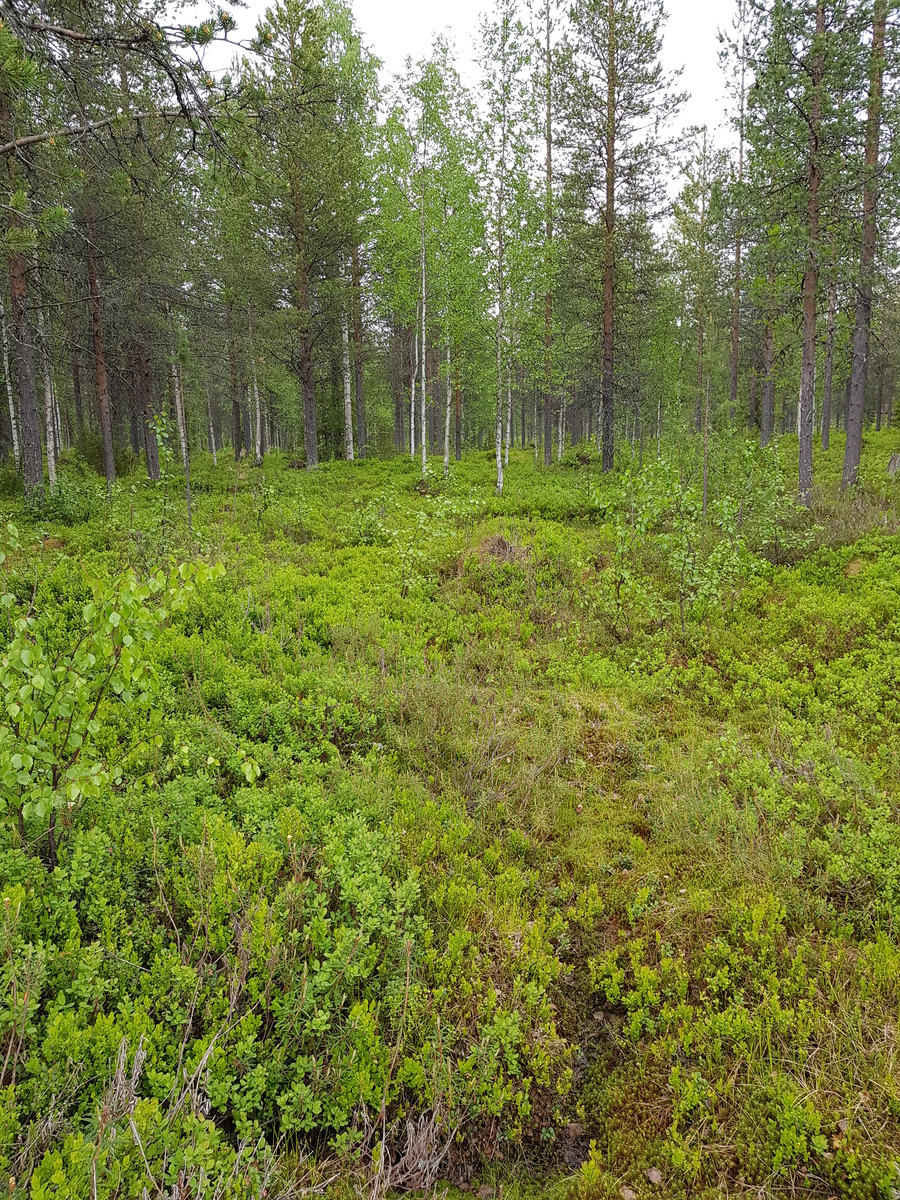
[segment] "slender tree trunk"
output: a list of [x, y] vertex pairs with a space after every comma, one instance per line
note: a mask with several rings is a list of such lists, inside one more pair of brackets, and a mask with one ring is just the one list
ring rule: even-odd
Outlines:
[[[742, 271], [742, 237], [743, 229], [741, 213], [738, 217], [735, 245], [734, 288], [732, 310], [730, 399], [729, 417], [733, 424], [735, 420], [737, 404], [740, 342], [740, 310]], [[738, 167], [738, 187], [742, 186], [744, 165], [744, 126], [746, 95], [746, 76], [747, 40], [745, 34], [742, 41], [741, 58], [741, 76], [739, 98], [739, 144]]]
[[[26, 264], [24, 254], [13, 248], [8, 255], [14, 353], [16, 361], [21, 424], [21, 452], [26, 500], [41, 504], [44, 498], [43, 457], [32, 334], [28, 310]], [[12, 135], [12, 124], [6, 94], [0, 91], [0, 127], [7, 141]], [[13, 247], [17, 236], [21, 236], [22, 218], [13, 206], [9, 206], [7, 219]], [[10, 155], [7, 159], [10, 192], [15, 193], [18, 187], [15, 159]]]
[[758, 389], [759, 378], [758, 373], [758, 363], [754, 360], [751, 366], [748, 383], [748, 429], [755, 430], [757, 426], [757, 411]]
[[3, 303], [2, 293], [0, 295], [0, 333], [2, 333], [2, 356], [5, 384], [7, 395], [9, 416], [14, 459], [17, 471], [21, 464], [21, 454], [18, 423], [12, 383], [8, 343], [8, 336], [5, 307]]
[[828, 451], [830, 442], [830, 429], [832, 417], [832, 401], [837, 300], [837, 281], [833, 278], [829, 285], [827, 318], [826, 323], [826, 354], [825, 358], [821, 434], [821, 444], [823, 449]]
[[362, 299], [359, 249], [354, 238], [352, 249], [351, 262], [353, 298], [353, 337], [355, 381], [356, 423], [358, 457], [363, 458], [367, 456], [367, 432], [364, 397]]
[[411, 378], [410, 421], [410, 449], [411, 457], [415, 462], [416, 454], [416, 389], [419, 364], [418, 329], [418, 311], [416, 311], [412, 334], [411, 363], [412, 361]]
[[526, 426], [526, 389], [524, 381], [524, 369], [520, 363], [517, 372], [517, 385], [519, 393], [520, 401], [521, 433], [521, 447], [524, 451], [527, 447]]
[[342, 303], [341, 312], [342, 367], [345, 459], [350, 462], [354, 461], [353, 416], [352, 409], [352, 393], [349, 332], [346, 308]]
[[878, 171], [883, 101], [883, 85], [885, 65], [885, 46], [888, 0], [876, 0], [873, 26], [865, 151], [865, 173], [860, 267], [853, 346], [851, 383], [846, 422], [847, 435], [841, 489], [853, 487], [858, 483], [861, 452], [871, 326], [877, 234]]
[[141, 419], [139, 389], [137, 375], [137, 357], [135, 345], [131, 343], [126, 349], [125, 358], [125, 386], [127, 390], [127, 396], [129, 423], [129, 437], [132, 451], [138, 461], [143, 443], [143, 423]]
[[819, 218], [821, 177], [820, 164], [820, 148], [823, 82], [825, 71], [825, 0], [816, 0], [816, 36], [812, 54], [811, 77], [812, 94], [809, 121], [809, 150], [807, 216], [807, 258], [803, 290], [803, 342], [799, 426], [799, 493], [801, 505], [811, 507], [813, 467], [812, 461], [815, 409], [816, 340], [819, 263]]
[[612, 470], [614, 463], [614, 309], [615, 302], [614, 259], [616, 158], [615, 153], [616, 57], [616, 36], [614, 0], [608, 0], [608, 53], [607, 76], [606, 149], [605, 178], [606, 186], [605, 221], [604, 304], [602, 427], [602, 468], [604, 472]]
[[552, 158], [553, 153], [551, 19], [550, 0], [544, 0], [545, 4], [545, 177], [545, 265], [546, 277], [544, 342], [545, 346], [543, 414], [544, 465], [549, 466], [552, 460], [552, 409], [553, 387], [552, 357], [553, 343], [553, 278], [554, 252], [553, 248], [554, 228]]
[[427, 143], [423, 143], [423, 163], [420, 214], [420, 257], [421, 279], [421, 321], [420, 390], [421, 394], [420, 403], [420, 447], [422, 476], [425, 477], [427, 468], [426, 415], [427, 398], [426, 377], [427, 346], [426, 335], [426, 247], [425, 224], [425, 165], [427, 157]]
[[229, 358], [229, 375], [231, 406], [232, 439], [235, 463], [239, 462], [241, 458], [242, 442], [242, 425], [240, 407], [240, 392], [238, 376], [238, 366], [233, 324], [233, 304], [229, 302], [227, 310], [227, 334]]
[[144, 425], [144, 440], [147, 471], [149, 479], [154, 482], [160, 480], [159, 448], [156, 427], [152, 420], [152, 404], [150, 371], [146, 351], [142, 349], [140, 359], [141, 412]]
[[710, 382], [709, 377], [707, 373], [703, 421], [703, 459], [702, 508], [704, 519], [707, 515], [708, 503], [708, 469], [709, 447], [709, 394]]
[[403, 400], [405, 382], [404, 359], [404, 341], [402, 330], [395, 329], [392, 344], [393, 351], [392, 358], [395, 368], [392, 374], [392, 385], [394, 416], [393, 443], [396, 450], [401, 453], [405, 453], [405, 442]]
[[247, 457], [249, 457], [253, 447], [253, 440], [251, 416], [251, 402], [250, 385], [242, 380], [241, 394], [242, 398], [241, 407], [242, 434]]
[[301, 181], [295, 179], [292, 185], [294, 222], [294, 233], [296, 252], [295, 300], [298, 317], [298, 341], [299, 379], [303, 401], [304, 421], [304, 444], [307, 470], [317, 469], [319, 461], [314, 369], [312, 337], [312, 318], [309, 271], [309, 253], [306, 214]]
[[509, 460], [509, 453], [514, 434], [513, 419], [512, 390], [511, 380], [512, 376], [512, 370], [511, 361], [508, 360], [506, 365], [507, 379], [507, 403], [506, 432], [504, 458], [504, 466], [508, 468]]
[[182, 366], [177, 361], [173, 361], [173, 394], [182, 460], [185, 476], [187, 518], [189, 539], [192, 535], [192, 509], [189, 464], [189, 450], [186, 423], [183, 387], [183, 379]]
[[456, 461], [461, 461], [462, 431], [461, 406], [461, 393], [459, 377], [459, 354], [457, 353], [455, 364], [455, 378], [454, 397], [455, 419], [455, 455]]
[[885, 370], [885, 362], [883, 354], [879, 356], [876, 396], [876, 431], [880, 431], [882, 427], [883, 404], [884, 396]]
[[[37, 406], [37, 379], [35, 369], [34, 337], [32, 337], [28, 309], [28, 285], [25, 274], [25, 255], [14, 250], [10, 255], [10, 304], [12, 311], [13, 346], [16, 351], [16, 375], [19, 388], [19, 412], [22, 417], [22, 463], [25, 482], [25, 497], [43, 503], [43, 453], [41, 449], [41, 416]], [[22, 220], [12, 208], [8, 220], [14, 233], [22, 227]]]
[[[55, 487], [57, 480], [57, 466], [58, 448], [56, 429], [53, 383], [43, 306], [43, 296], [41, 292], [36, 312], [36, 321], [40, 351], [44, 398], [44, 418], [45, 440], [49, 483], [51, 488]], [[37, 261], [34, 265], [37, 279]]]
[[504, 171], [505, 163], [501, 163], [498, 209], [498, 257], [497, 274], [498, 320], [496, 348], [497, 387], [496, 402], [495, 443], [496, 475], [496, 494], [502, 493], [504, 480], [503, 465], [503, 424], [504, 402], [503, 371], [504, 309], [504, 280], [503, 276], [504, 256], [503, 205]]
[[262, 410], [258, 383], [258, 376], [253, 333], [252, 314], [248, 301], [248, 324], [250, 335], [250, 345], [251, 375], [254, 401], [255, 433], [254, 443], [255, 447], [254, 464], [258, 467], [262, 467], [263, 445]]
[[768, 446], [774, 436], [775, 426], [774, 325], [771, 311], [775, 278], [774, 270], [770, 268], [768, 275], [768, 286], [767, 309], [764, 332], [762, 400], [761, 410], [760, 443], [762, 447]]
[[452, 394], [451, 353], [450, 340], [448, 335], [446, 351], [446, 366], [447, 370], [446, 383], [445, 410], [444, 441], [444, 478], [449, 478], [450, 454], [450, 438]]
[[105, 357], [101, 301], [97, 271], [93, 221], [89, 214], [87, 221], [87, 251], [92, 324], [99, 423], [102, 443], [104, 472], [109, 489], [116, 479], [106, 361]]
[[210, 397], [208, 382], [204, 372], [203, 379], [203, 389], [206, 406], [207, 420], [208, 440], [209, 450], [213, 460], [214, 467], [217, 466], [217, 449], [213, 413]]
[[704, 343], [706, 320], [706, 298], [705, 293], [707, 256], [706, 227], [707, 149], [707, 131], [705, 126], [703, 132], [703, 164], [701, 180], [701, 205], [699, 237], [700, 241], [700, 272], [697, 301], [698, 319], [697, 378], [695, 405], [694, 428], [696, 433], [700, 433], [703, 426], [704, 370]]

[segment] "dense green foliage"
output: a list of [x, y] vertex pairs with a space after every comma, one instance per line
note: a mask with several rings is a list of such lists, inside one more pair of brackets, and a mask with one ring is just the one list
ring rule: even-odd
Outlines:
[[547, 471], [515, 451], [503, 496], [493, 495], [493, 451], [466, 457], [447, 482], [409, 462], [331, 463], [308, 475], [273, 453], [262, 468], [198, 459], [193, 468], [193, 539], [169, 474], [157, 485], [126, 478], [112, 490], [64, 463], [56, 507], [34, 515], [7, 501], [3, 778], [0, 1168], [18, 1197], [175, 1195], [274, 1196], [331, 1179], [334, 1189], [395, 1183], [417, 1127], [425, 1130], [441, 1172], [458, 1185], [496, 1176], [516, 1187], [588, 1198], [620, 1194], [716, 1195], [758, 1186], [807, 1194], [892, 1197], [900, 1185], [900, 1085], [896, 1057], [900, 995], [900, 700], [900, 484], [883, 475], [897, 432], [887, 429], [867, 442], [863, 491], [838, 501], [840, 438], [815, 463], [826, 486], [812, 513], [795, 505], [796, 440], [763, 451], [739, 438], [710, 446], [708, 514], [702, 512], [698, 447], [689, 443], [605, 477], [587, 446]]

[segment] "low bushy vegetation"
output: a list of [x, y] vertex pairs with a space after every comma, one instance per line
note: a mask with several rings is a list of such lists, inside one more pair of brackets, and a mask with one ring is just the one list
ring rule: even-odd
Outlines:
[[98, 487], [89, 470], [70, 463], [43, 511], [5, 500], [1, 760], [4, 823], [0, 853], [0, 1167], [11, 1197], [251, 1196], [445, 1187], [575, 1197], [798, 1195], [896, 1198], [900, 1191], [900, 822], [900, 484], [882, 473], [898, 434], [887, 429], [867, 446], [864, 488], [851, 499], [833, 499], [841, 441], [816, 463], [824, 487], [811, 513], [793, 504], [794, 463], [733, 440], [714, 445], [706, 512], [694, 452], [667, 446], [611, 478], [578, 449], [549, 471], [514, 453], [503, 497], [492, 495], [492, 451], [421, 481], [411, 462], [333, 463], [307, 474], [273, 453], [262, 468], [197, 460], [191, 537], [176, 479]]

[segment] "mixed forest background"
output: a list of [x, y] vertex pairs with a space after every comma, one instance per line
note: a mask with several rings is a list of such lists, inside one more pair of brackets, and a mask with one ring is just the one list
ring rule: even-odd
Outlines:
[[813, 441], [846, 430], [843, 486], [856, 483], [863, 428], [892, 420], [898, 361], [896, 12], [888, 0], [739, 0], [723, 17], [720, 63], [729, 83], [730, 113], [710, 113], [709, 127], [682, 129], [678, 117], [687, 82], [662, 68], [665, 11], [659, 0], [580, 0], [571, 6], [501, 0], [479, 29], [479, 79], [470, 87], [459, 77], [453, 45], [438, 37], [429, 55], [386, 83], [345, 5], [287, 0], [268, 11], [251, 43], [236, 45], [232, 70], [213, 74], [203, 62], [211, 44], [234, 37], [235, 21], [225, 10], [193, 25], [173, 23], [164, 5], [3, 5], [0, 90], [7, 260], [2, 312], [4, 396], [0, 442], [35, 502], [56, 485], [59, 456], [78, 454], [113, 481], [142, 460], [151, 479], [159, 477], [159, 441], [186, 467], [197, 450], [261, 459], [277, 447], [312, 469], [321, 459], [406, 454], [457, 459], [467, 447], [495, 447], [498, 490], [510, 447], [528, 447], [547, 465], [580, 441], [597, 443], [605, 471], [672, 435], [751, 431], [764, 446], [783, 433], [799, 435], [799, 498], [811, 502]]

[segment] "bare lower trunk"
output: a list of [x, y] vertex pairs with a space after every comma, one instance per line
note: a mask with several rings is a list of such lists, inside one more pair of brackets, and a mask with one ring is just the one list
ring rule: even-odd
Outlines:
[[757, 363], [756, 365], [755, 361], [751, 368], [749, 376], [748, 399], [748, 428], [753, 431], [757, 425], [757, 412], [758, 384], [759, 380]]
[[183, 374], [181, 364], [177, 363], [176, 368], [175, 388], [176, 416], [178, 425], [183, 467], [185, 474], [186, 502], [188, 530], [189, 538], [192, 534], [192, 509], [189, 458], [189, 447], [186, 423], [183, 383]]
[[[43, 464], [32, 335], [28, 310], [26, 267], [23, 252], [14, 248], [23, 226], [22, 218], [14, 205], [7, 207], [7, 220], [11, 241], [8, 265], [14, 352], [20, 407], [21, 456], [26, 500], [42, 502], [44, 495]], [[8, 94], [0, 87], [0, 130], [7, 141], [14, 136], [12, 115], [10, 111]], [[7, 162], [9, 194], [15, 194], [19, 188], [16, 157], [10, 155]]]
[[[763, 335], [762, 362], [762, 412], [760, 416], [760, 445], [767, 446], [775, 435], [775, 330], [771, 311], [766, 313], [766, 328]], [[774, 303], [775, 272], [769, 268], [767, 306], [771, 309]]]
[[[738, 394], [738, 379], [740, 344], [740, 308], [742, 273], [742, 229], [741, 218], [739, 213], [735, 244], [734, 286], [732, 310], [731, 362], [729, 415], [731, 423], [735, 422]], [[739, 96], [739, 131], [738, 186], [743, 183], [744, 157], [744, 122], [746, 95], [747, 40], [744, 34], [741, 46], [741, 70]]]
[[357, 447], [359, 458], [367, 457], [368, 444], [364, 397], [362, 304], [362, 299], [358, 245], [353, 241], [351, 261], [353, 297], [353, 345], [354, 355]]
[[[543, 429], [544, 463], [549, 466], [552, 460], [552, 401], [553, 389], [552, 366], [553, 328], [552, 320], [553, 304], [552, 282], [553, 252], [553, 230], [552, 127], [552, 70], [551, 37], [551, 15], [550, 0], [545, 0], [545, 81], [545, 240], [545, 270], [547, 274], [547, 288], [545, 294], [545, 323], [544, 340], [545, 348], [543, 414]], [[537, 445], [537, 424], [536, 420], [535, 439]]]
[[349, 330], [346, 308], [342, 305], [341, 314], [343, 407], [345, 459], [350, 462], [354, 461], [353, 418], [352, 407], [352, 393]]
[[602, 468], [604, 472], [612, 470], [614, 463], [614, 316], [615, 294], [614, 270], [615, 196], [615, 129], [616, 61], [615, 16], [614, 0], [608, 0], [608, 62], [607, 67], [606, 160], [605, 169], [606, 181], [604, 289], [603, 359], [602, 380]]
[[505, 447], [504, 456], [504, 466], [508, 468], [510, 447], [513, 437], [513, 418], [512, 397], [511, 374], [511, 364], [508, 360], [506, 367], [507, 373], [507, 406]]
[[144, 440], [147, 470], [149, 479], [154, 482], [160, 480], [159, 449], [157, 431], [152, 418], [152, 404], [150, 374], [146, 351], [142, 350], [140, 358], [140, 396], [141, 412], [144, 425]]
[[2, 358], [11, 432], [14, 460], [17, 470], [21, 464], [21, 454], [19, 438], [19, 430], [11, 375], [5, 307], [3, 303], [2, 294], [0, 294], [0, 333], [2, 333]]
[[813, 469], [812, 458], [815, 417], [816, 338], [818, 289], [820, 160], [820, 135], [822, 108], [822, 93], [825, 64], [825, 0], [816, 0], [816, 42], [813, 53], [811, 73], [812, 97], [809, 125], [809, 155], [807, 197], [807, 257], [803, 290], [803, 340], [798, 438], [799, 442], [799, 497], [802, 505], [811, 506]]
[[455, 365], [455, 378], [454, 397], [455, 419], [455, 455], [456, 461], [461, 461], [461, 443], [462, 439], [461, 410], [461, 392], [459, 378], [459, 357], [457, 353]]
[[417, 378], [419, 363], [418, 328], [417, 324], [418, 312], [416, 312], [412, 334], [411, 369], [410, 425], [410, 451], [412, 459], [416, 459], [416, 440], [417, 436], [416, 413], [416, 396]]
[[307, 470], [315, 469], [319, 462], [314, 368], [312, 346], [312, 317], [309, 270], [309, 251], [302, 183], [295, 179], [293, 186], [294, 235], [296, 248], [295, 300], [298, 318], [298, 373], [303, 404], [304, 420], [304, 444]]
[[447, 369], [446, 384], [444, 437], [444, 478], [449, 478], [450, 454], [451, 403], [452, 392], [451, 357], [450, 342], [448, 337], [446, 353], [446, 365]]
[[[51, 488], [55, 487], [57, 480], [57, 468], [58, 446], [55, 413], [55, 408], [52, 373], [43, 306], [43, 298], [41, 294], [36, 311], [36, 322], [40, 352], [44, 399], [44, 419], [45, 441], [49, 483]], [[37, 262], [34, 267], [37, 278]]]
[[250, 323], [251, 342], [250, 347], [251, 370], [254, 404], [255, 451], [254, 462], [257, 467], [262, 466], [263, 446], [262, 409], [260, 399], [256, 359], [252, 331], [252, 317]]
[[427, 400], [426, 377], [427, 348], [426, 335], [426, 252], [425, 229], [425, 177], [423, 171], [420, 217], [420, 258], [421, 280], [421, 310], [420, 399], [420, 447], [422, 476], [425, 477], [427, 465], [427, 448], [426, 412]]
[[873, 27], [865, 152], [865, 176], [860, 269], [854, 334], [851, 385], [846, 424], [847, 436], [841, 489], [856, 486], [859, 476], [871, 326], [875, 260], [877, 243], [877, 176], [879, 160], [885, 62], [885, 46], [888, 0], [876, 0]]
[[231, 407], [232, 440], [235, 463], [239, 462], [241, 457], [242, 443], [242, 427], [240, 409], [240, 392], [239, 388], [237, 354], [233, 326], [233, 306], [229, 303], [227, 311], [227, 331], [229, 362], [229, 376]]
[[832, 417], [832, 402], [834, 358], [836, 327], [837, 289], [836, 279], [832, 279], [829, 286], [828, 309], [826, 327], [826, 351], [824, 373], [823, 398], [821, 425], [821, 445], [824, 450], [828, 450], [830, 441], [830, 428]]
[[217, 466], [217, 450], [213, 414], [208, 385], [204, 377], [203, 391], [206, 405], [207, 419], [208, 440], [209, 450], [212, 456], [214, 466]]
[[116, 476], [109, 397], [107, 369], [105, 357], [101, 299], [97, 274], [93, 224], [89, 216], [87, 224], [87, 246], [92, 325], [99, 424], [102, 442], [104, 471], [108, 488], [115, 482]]

